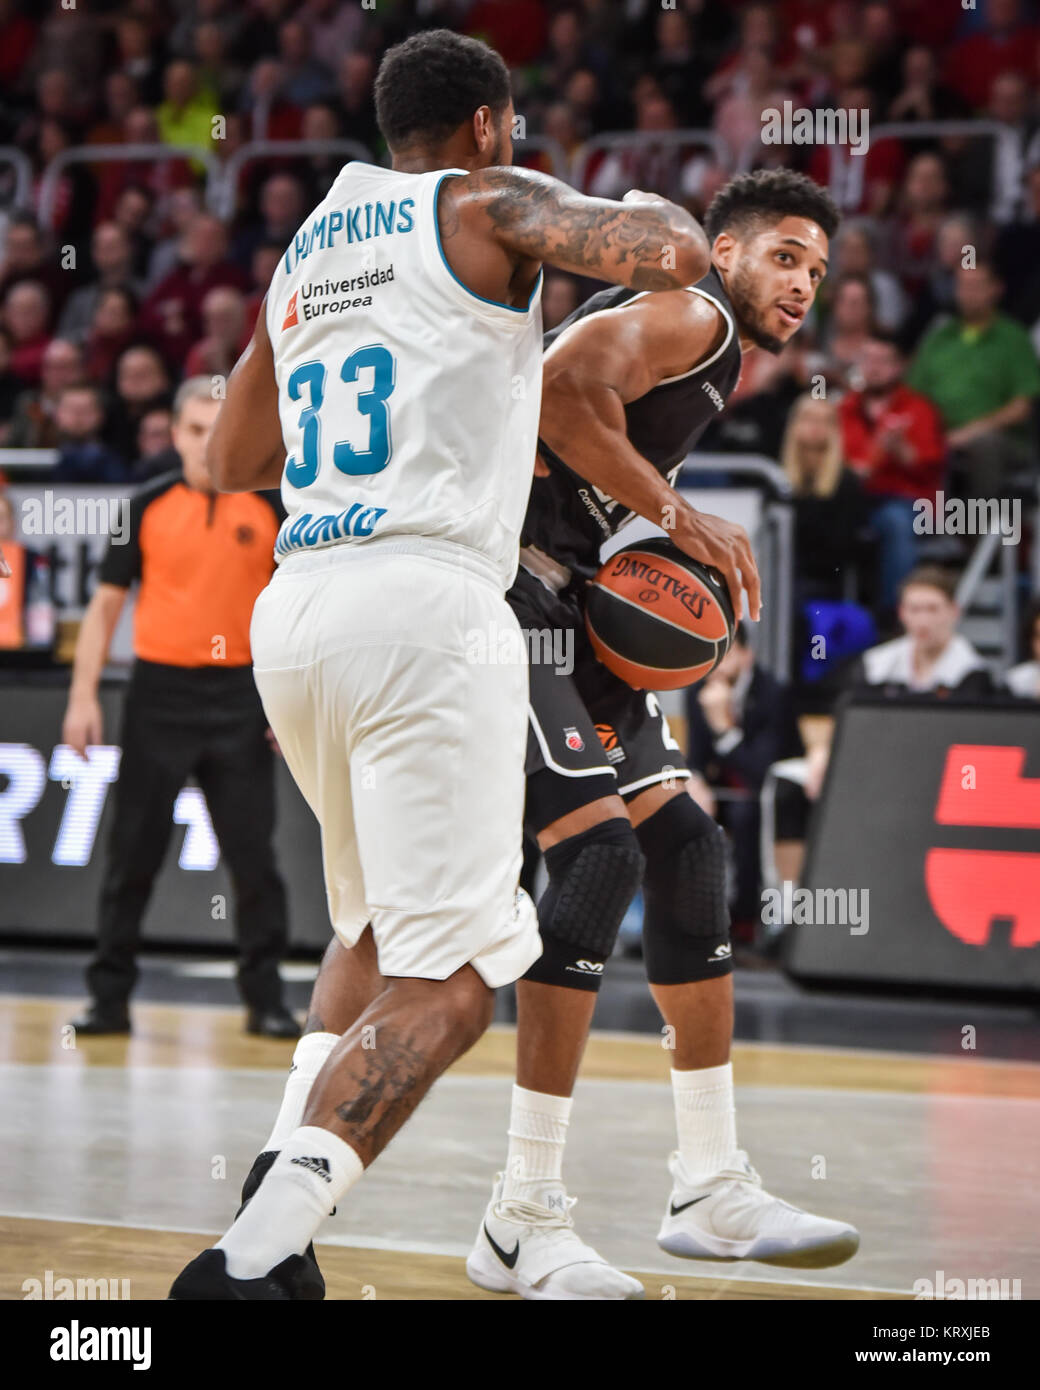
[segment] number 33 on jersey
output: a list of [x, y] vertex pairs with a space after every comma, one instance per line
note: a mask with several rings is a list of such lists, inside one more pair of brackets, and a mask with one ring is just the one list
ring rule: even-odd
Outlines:
[[525, 310], [476, 296], [457, 279], [444, 256], [437, 224], [437, 194], [443, 180], [466, 171], [406, 174], [354, 162], [345, 166], [325, 198], [300, 227], [272, 280], [267, 299], [267, 324], [274, 355], [282, 428], [287, 454], [281, 492], [287, 515], [276, 544], [276, 559], [301, 550], [398, 534], [430, 535], [472, 546], [498, 565], [505, 588], [515, 573], [518, 538], [532, 475], [541, 387], [540, 280]]

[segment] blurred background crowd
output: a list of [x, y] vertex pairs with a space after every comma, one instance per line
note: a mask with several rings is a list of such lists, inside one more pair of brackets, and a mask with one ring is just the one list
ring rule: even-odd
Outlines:
[[[170, 403], [179, 380], [229, 372], [249, 335], [276, 259], [307, 210], [322, 197], [350, 151], [309, 146], [240, 158], [249, 142], [351, 140], [375, 162], [386, 156], [374, 122], [372, 84], [382, 51], [418, 26], [444, 24], [485, 38], [501, 51], [513, 71], [519, 160], [548, 169], [595, 193], [618, 197], [630, 186], [658, 189], [701, 213], [724, 180], [741, 169], [792, 163], [828, 186], [846, 216], [812, 320], [780, 357], [749, 357], [735, 400], [702, 446], [713, 452], [763, 453], [786, 473], [795, 512], [795, 601], [854, 601], [871, 616], [865, 641], [895, 629], [901, 582], [922, 561], [962, 567], [969, 552], [963, 539], [918, 535], [914, 502], [942, 496], [1019, 498], [1026, 509], [1017, 560], [1024, 617], [1033, 562], [1040, 334], [1040, 15], [1024, 0], [983, 0], [974, 8], [925, 0], [787, 0], [740, 4], [717, 0], [581, 0], [380, 0], [372, 9], [338, 0], [119, 0], [80, 7], [0, 0], [0, 144], [28, 157], [31, 179], [0, 158], [0, 447], [59, 449], [53, 482], [138, 483], [171, 468]], [[763, 144], [763, 111], [793, 106], [869, 113], [869, 139], [864, 154], [840, 144]], [[551, 272], [544, 292], [545, 327], [554, 326], [595, 286]], [[935, 133], [934, 120], [981, 123]], [[154, 158], [154, 146], [177, 146], [176, 158]], [[619, 144], [600, 138], [615, 131], [637, 135]], [[96, 156], [64, 161], [71, 149]]]

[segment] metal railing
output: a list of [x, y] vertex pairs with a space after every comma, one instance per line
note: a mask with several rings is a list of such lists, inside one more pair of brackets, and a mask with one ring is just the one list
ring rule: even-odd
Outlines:
[[674, 148], [678, 150], [690, 146], [702, 146], [711, 150], [717, 162], [726, 166], [730, 163], [727, 144], [715, 131], [703, 129], [682, 129], [658, 132], [632, 132], [610, 133], [593, 136], [583, 145], [573, 160], [571, 183], [585, 192], [589, 166], [594, 156], [601, 152], [610, 153], [615, 151], [642, 150], [654, 148]]
[[551, 137], [543, 136], [530, 136], [514, 141], [514, 152], [522, 156], [530, 151], [547, 155], [550, 163], [552, 176], [569, 183], [575, 183], [571, 176], [571, 161], [560, 143]]
[[57, 465], [60, 457], [58, 448], [0, 448], [0, 470], [21, 470], [53, 468]]
[[993, 566], [994, 560], [998, 560], [1000, 601], [996, 620], [1000, 646], [999, 665], [1002, 672], [1016, 662], [1018, 635], [1017, 608], [1016, 602], [1017, 560], [1016, 548], [1003, 543], [1002, 532], [995, 530], [981, 536], [957, 585], [954, 599], [967, 617]]
[[38, 214], [41, 225], [48, 230], [53, 230], [53, 218], [60, 179], [66, 167], [76, 163], [166, 162], [176, 160], [200, 163], [206, 168], [208, 177], [212, 179], [219, 168], [219, 162], [212, 152], [201, 147], [158, 143], [146, 144], [104, 144], [66, 149], [49, 161], [41, 177]]
[[756, 626], [756, 655], [758, 660], [784, 683], [790, 680], [791, 662], [794, 544], [794, 519], [790, 499], [793, 492], [788, 477], [776, 462], [763, 455], [747, 454], [697, 453], [686, 456], [679, 482], [688, 486], [696, 486], [698, 474], [724, 473], [739, 481], [749, 481], [766, 494], [763, 505], [761, 535], [751, 538], [757, 542], [757, 555], [764, 596], [762, 619]]
[[346, 138], [316, 140], [254, 140], [246, 143], [231, 155], [224, 166], [211, 171], [207, 181], [206, 200], [214, 214], [229, 219], [235, 211], [241, 171], [248, 163], [261, 159], [281, 159], [304, 160], [325, 155], [347, 155], [351, 159], [373, 164], [372, 152], [360, 142]]
[[12, 203], [15, 208], [24, 209], [31, 207], [32, 199], [33, 169], [31, 161], [24, 151], [15, 146], [0, 146], [0, 164], [9, 164], [13, 167], [15, 182]]

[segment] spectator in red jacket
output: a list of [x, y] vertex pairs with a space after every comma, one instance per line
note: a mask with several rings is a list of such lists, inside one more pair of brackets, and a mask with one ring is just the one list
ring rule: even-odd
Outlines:
[[43, 358], [51, 337], [49, 327], [52, 316], [51, 298], [46, 287], [41, 282], [27, 280], [16, 283], [8, 290], [3, 299], [3, 322], [12, 338], [11, 371], [25, 385], [34, 387], [39, 385]]
[[1016, 72], [1028, 79], [1032, 77], [1031, 67], [1038, 34], [1036, 27], [1026, 21], [1020, 0], [988, 0], [984, 30], [966, 38], [954, 45], [947, 58], [945, 75], [947, 82], [977, 111], [985, 106], [995, 78], [1006, 71]]
[[848, 464], [861, 478], [871, 507], [871, 524], [880, 537], [881, 604], [887, 611], [895, 608], [901, 582], [917, 563], [917, 537], [913, 529], [915, 499], [926, 498], [932, 502], [942, 481], [945, 447], [940, 419], [931, 402], [902, 382], [905, 361], [895, 338], [879, 333], [866, 344], [858, 367], [862, 388], [847, 393], [840, 404], [843, 451]]
[[190, 224], [181, 242], [181, 264], [164, 277], [148, 297], [142, 309], [142, 327], [170, 362], [182, 362], [192, 346], [203, 334], [202, 302], [209, 290], [217, 286], [230, 286], [244, 291], [249, 285], [242, 271], [227, 259], [228, 237], [224, 224], [217, 218], [208, 214], [199, 214]]

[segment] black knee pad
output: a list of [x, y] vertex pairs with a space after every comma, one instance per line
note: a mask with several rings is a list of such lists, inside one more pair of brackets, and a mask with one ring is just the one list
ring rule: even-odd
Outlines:
[[597, 992], [623, 917], [641, 881], [645, 861], [635, 834], [628, 820], [618, 816], [549, 848], [543, 856], [550, 881], [538, 904], [538, 916], [544, 951], [524, 977], [536, 982]]
[[636, 832], [645, 856], [643, 948], [648, 980], [662, 985], [690, 983], [731, 973], [730, 915], [727, 907], [725, 850], [722, 829], [686, 794], [680, 794], [639, 825]]

